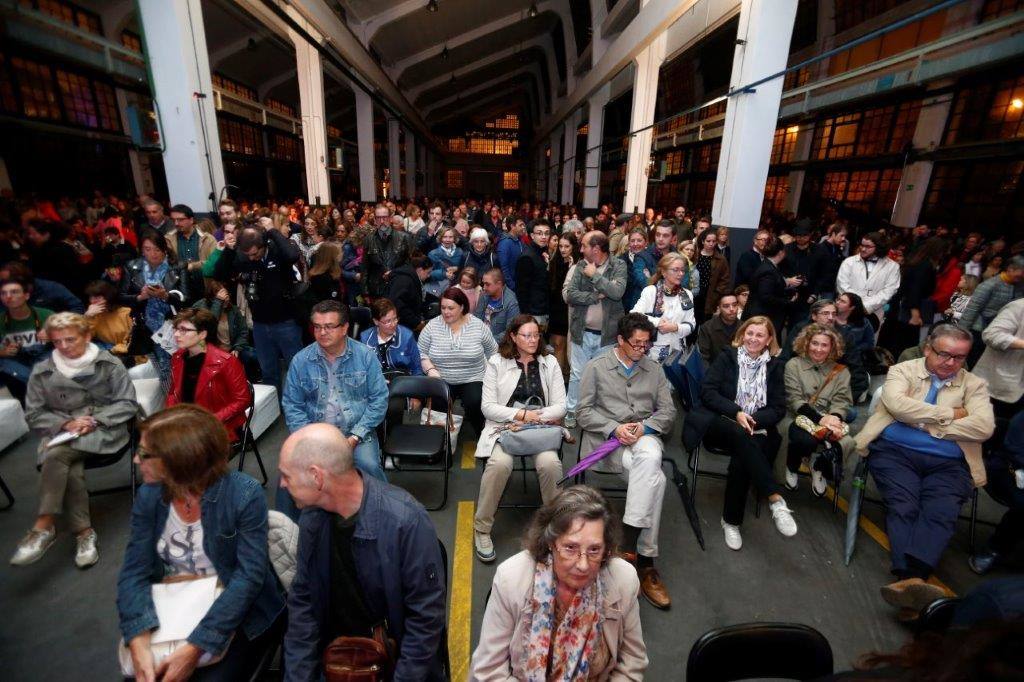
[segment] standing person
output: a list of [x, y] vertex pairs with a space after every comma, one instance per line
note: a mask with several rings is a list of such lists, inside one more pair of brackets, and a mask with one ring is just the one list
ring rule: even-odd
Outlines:
[[385, 204], [378, 204], [373, 211], [374, 229], [366, 237], [361, 265], [365, 292], [372, 298], [386, 296], [388, 283], [393, 270], [409, 261], [412, 255], [412, 239], [409, 233], [393, 229], [391, 222], [391, 212]]
[[294, 433], [310, 423], [330, 423], [344, 434], [355, 454], [356, 465], [367, 475], [386, 481], [380, 460], [380, 449], [375, 428], [384, 420], [388, 398], [388, 391], [377, 354], [366, 345], [348, 337], [349, 309], [343, 303], [328, 300], [320, 302], [313, 306], [310, 318], [316, 341], [295, 354], [288, 371], [282, 395], [282, 408], [289, 431]]
[[0, 301], [4, 309], [0, 317], [0, 338], [2, 342], [0, 349], [0, 383], [8, 388], [12, 396], [24, 405], [28, 382], [34, 366], [46, 357], [48, 338], [44, 326], [48, 318], [55, 313], [49, 309], [31, 306], [28, 302], [32, 291], [30, 285], [21, 280], [12, 279], [0, 282]]
[[426, 225], [422, 217], [420, 208], [416, 204], [410, 203], [406, 209], [406, 215], [404, 219], [404, 228], [407, 233], [415, 235]]
[[394, 303], [398, 312], [399, 323], [417, 333], [423, 327], [423, 305], [424, 301], [423, 284], [429, 277], [433, 269], [433, 265], [427, 257], [423, 256], [415, 259], [398, 267], [393, 271], [389, 282], [387, 299]]
[[739, 305], [737, 296], [733, 293], [728, 293], [719, 298], [719, 305], [716, 314], [699, 327], [697, 337], [697, 348], [705, 364], [705, 368], [710, 367], [719, 353], [731, 347], [738, 326], [739, 312]]
[[495, 339], [503, 338], [505, 331], [510, 323], [520, 312], [515, 294], [505, 286], [504, 278], [502, 272], [499, 268], [493, 268], [484, 273], [481, 280], [482, 286], [482, 294], [478, 299], [474, 315], [487, 325]]
[[307, 300], [313, 303], [325, 300], [335, 300], [343, 302], [345, 298], [344, 287], [341, 277], [342, 273], [340, 262], [341, 258], [341, 250], [337, 244], [325, 242], [314, 252], [307, 275], [309, 286], [306, 296]]
[[27, 424], [46, 442], [65, 432], [77, 434], [72, 440], [40, 449], [41, 474], [39, 511], [32, 528], [19, 544], [10, 564], [21, 566], [36, 562], [56, 540], [56, 516], [64, 515], [76, 541], [75, 564], [83, 569], [98, 563], [97, 536], [91, 524], [84, 468], [87, 459], [119, 452], [129, 441], [128, 423], [138, 412], [134, 387], [122, 363], [92, 343], [89, 322], [78, 313], [57, 313], [47, 319], [45, 329], [54, 346], [54, 352], [35, 367], [29, 380], [25, 403]]
[[197, 228], [193, 211], [189, 206], [182, 204], [177, 204], [170, 209], [170, 218], [174, 225], [173, 229], [165, 234], [169, 251], [173, 255], [173, 259], [190, 271], [201, 271], [203, 265], [217, 246], [214, 236]]
[[644, 289], [656, 271], [659, 258], [655, 258], [653, 250], [647, 247], [647, 238], [646, 231], [642, 228], [633, 228], [627, 238], [627, 252], [619, 257], [627, 264], [627, 284], [622, 301], [624, 310], [632, 310]]
[[837, 294], [851, 292], [860, 296], [871, 324], [877, 330], [880, 325], [885, 306], [898, 290], [900, 283], [900, 266], [885, 255], [888, 251], [888, 243], [881, 232], [871, 232], [861, 238], [859, 253], [846, 258], [842, 263], [837, 274], [836, 287]]
[[626, 502], [623, 517], [625, 536], [622, 555], [635, 563], [641, 582], [641, 593], [658, 609], [668, 609], [672, 601], [654, 563], [659, 553], [658, 542], [666, 479], [661, 467], [664, 445], [661, 437], [670, 433], [674, 422], [675, 409], [665, 372], [646, 355], [655, 334], [654, 325], [642, 314], [630, 313], [621, 317], [616, 326], [616, 346], [603, 350], [586, 368], [581, 381], [578, 420], [582, 432], [581, 452], [590, 452], [613, 435], [622, 445], [598, 465], [620, 473], [627, 482]]
[[384, 625], [385, 635], [395, 642], [393, 680], [444, 681], [440, 642], [445, 623], [446, 587], [440, 547], [435, 529], [425, 508], [404, 490], [362, 473], [355, 464], [350, 442], [330, 424], [312, 424], [290, 435], [281, 448], [280, 479], [296, 506], [304, 511], [300, 518], [296, 574], [287, 598], [288, 625], [283, 648], [283, 666], [287, 682], [313, 682], [324, 679], [322, 656], [326, 647], [337, 637], [371, 637], [376, 626]]
[[986, 380], [996, 416], [1005, 419], [1011, 418], [1021, 407], [1021, 399], [1024, 395], [1024, 299], [1018, 299], [1005, 305], [981, 334], [986, 348], [971, 372]]
[[248, 226], [238, 234], [236, 247], [226, 246], [215, 268], [214, 278], [220, 281], [237, 281], [241, 286], [253, 320], [252, 330], [256, 353], [264, 383], [280, 387], [280, 362], [289, 363], [302, 346], [302, 333], [296, 321], [296, 301], [293, 290], [296, 279], [295, 267], [301, 257], [297, 244], [276, 230], [263, 231]]
[[562, 295], [562, 290], [571, 268], [581, 259], [577, 238], [570, 233], [559, 236], [557, 250], [549, 263], [549, 290], [550, 312], [548, 330], [548, 338], [554, 350], [555, 356], [567, 381], [569, 369], [567, 336], [569, 328], [568, 305]]
[[839, 269], [845, 257], [845, 251], [847, 239], [847, 230], [845, 225], [841, 223], [833, 223], [828, 228], [826, 237], [815, 246], [811, 255], [810, 272], [810, 294], [818, 298], [834, 299], [836, 295], [836, 282]]
[[160, 234], [165, 234], [173, 229], [174, 226], [171, 220], [165, 216], [163, 204], [151, 198], [143, 201], [143, 207], [145, 218], [145, 224], [139, 224], [139, 232], [149, 229], [153, 230]]
[[[659, 262], [662, 257], [670, 252], [675, 251], [678, 240], [675, 223], [669, 220], [663, 220], [656, 225], [651, 232], [644, 230], [646, 236], [649, 234], [653, 235], [653, 241], [650, 246], [646, 249], [650, 256], [650, 260], [655, 263]], [[631, 238], [633, 231], [630, 231]]]
[[920, 344], [923, 329], [927, 329], [934, 317], [936, 311], [931, 297], [935, 290], [937, 271], [948, 259], [950, 247], [946, 240], [936, 237], [927, 240], [909, 256], [902, 268], [900, 286], [890, 303], [886, 316], [886, 323], [879, 333], [879, 345], [887, 349], [896, 357], [906, 349]]
[[418, 340], [422, 367], [427, 376], [442, 378], [448, 384], [452, 400], [458, 399], [462, 402], [466, 421], [472, 425], [479, 438], [483, 433], [484, 418], [481, 409], [482, 387], [487, 359], [499, 349], [489, 329], [482, 321], [470, 314], [468, 299], [462, 291], [453, 287], [443, 293], [440, 303], [441, 315], [429, 321], [423, 329]]
[[808, 219], [804, 219], [797, 222], [793, 231], [794, 242], [784, 246], [786, 255], [781, 267], [784, 274], [788, 280], [794, 282], [793, 290], [798, 295], [789, 308], [787, 324], [791, 326], [806, 319], [809, 306], [816, 298], [812, 289], [811, 275], [813, 266], [814, 250], [812, 243], [812, 222]]
[[525, 222], [521, 217], [516, 217], [510, 220], [510, 225], [507, 233], [499, 230], [496, 243], [496, 249], [501, 270], [503, 274], [506, 286], [514, 292], [516, 291], [516, 268], [524, 247], [521, 238], [526, 229]]
[[[771, 234], [768, 230], [762, 229], [758, 229], [755, 233], [751, 250], [747, 251], [740, 255], [737, 264], [735, 285], [749, 285], [755, 272], [764, 260], [762, 252], [763, 248], [772, 238]], [[831, 284], [834, 289], [834, 279]]]
[[593, 231], [584, 235], [581, 247], [582, 260], [573, 269], [566, 286], [566, 301], [570, 308], [570, 378], [568, 388], [566, 426], [572, 429], [576, 424], [575, 410], [579, 399], [580, 381], [587, 363], [603, 349], [615, 343], [619, 320], [624, 314], [621, 300], [625, 291], [627, 275], [625, 263], [620, 259], [610, 257], [608, 237], [601, 232]]
[[651, 358], [660, 364], [664, 363], [671, 353], [682, 350], [686, 342], [686, 338], [696, 330], [693, 297], [681, 284], [685, 269], [685, 257], [675, 252], [668, 252], [660, 261], [649, 286], [645, 287], [631, 312], [645, 314], [657, 330], [657, 337], [649, 352]]
[[464, 251], [456, 245], [458, 235], [454, 228], [448, 227], [443, 227], [437, 232], [439, 245], [428, 254], [433, 265], [433, 269], [429, 281], [432, 288], [436, 287], [435, 291], [441, 292], [448, 287], [456, 284], [454, 277], [464, 258]]
[[516, 280], [519, 284], [516, 293], [521, 313], [531, 315], [536, 319], [542, 330], [546, 329], [550, 307], [550, 292], [548, 282], [548, 244], [551, 237], [551, 227], [545, 220], [537, 220], [531, 227], [529, 244], [525, 245], [516, 264]]
[[1016, 255], [1008, 261], [1005, 269], [999, 276], [989, 278], [977, 286], [960, 319], [960, 326], [970, 331], [974, 339], [968, 364], [972, 367], [984, 350], [982, 332], [1006, 304], [1014, 300], [1024, 297], [1024, 255]]
[[296, 244], [300, 251], [303, 261], [306, 265], [310, 265], [314, 253], [317, 249], [320, 243], [320, 239], [318, 233], [322, 223], [312, 213], [303, 219], [303, 226], [301, 231], [294, 234], [290, 237]]
[[[487, 461], [483, 471], [474, 523], [474, 546], [477, 557], [486, 564], [492, 562], [496, 556], [491, 536], [495, 513], [513, 468], [513, 457], [503, 450], [499, 439], [501, 428], [510, 425], [560, 423], [565, 413], [565, 390], [561, 369], [553, 356], [544, 347], [540, 327], [531, 315], [519, 315], [513, 320], [496, 353], [488, 359], [483, 382], [481, 408], [486, 420], [483, 432], [477, 443], [476, 457]], [[546, 450], [532, 454], [544, 504], [550, 503], [557, 493], [557, 485], [562, 476], [562, 463], [556, 450]]]
[[744, 311], [744, 317], [765, 316], [771, 320], [774, 329], [780, 336], [788, 318], [795, 309], [795, 304], [799, 295], [795, 289], [804, 281], [798, 276], [784, 278], [779, 265], [786, 259], [787, 255], [781, 240], [774, 239], [764, 246], [763, 253], [765, 259], [752, 276], [750, 297]]
[[461, 264], [462, 268], [471, 267], [475, 268], [477, 272], [482, 274], [495, 267], [499, 267], [499, 261], [497, 255], [489, 246], [489, 237], [487, 231], [479, 227], [475, 227], [470, 231], [469, 246], [466, 250]]
[[[713, 314], [716, 309], [720, 297], [730, 290], [730, 277], [729, 266], [725, 259], [717, 249], [717, 234], [709, 227], [698, 234], [697, 242], [700, 247], [695, 264], [700, 280], [700, 292], [695, 299], [695, 306], [697, 321], [701, 323]], [[707, 221], [699, 221], [700, 225]]]
[[791, 537], [797, 533], [797, 525], [781, 493], [783, 488], [775, 481], [772, 467], [782, 440], [776, 426], [786, 414], [786, 401], [783, 362], [777, 357], [780, 351], [772, 322], [764, 316], [747, 317], [737, 331], [732, 350], [720, 352], [701, 384], [701, 405], [689, 414], [684, 424], [683, 443], [687, 451], [693, 451], [702, 441], [729, 454], [730, 458], [721, 523], [727, 547], [735, 551], [742, 549], [741, 527], [749, 488], [752, 480], [759, 494], [767, 498], [775, 526], [784, 537]]

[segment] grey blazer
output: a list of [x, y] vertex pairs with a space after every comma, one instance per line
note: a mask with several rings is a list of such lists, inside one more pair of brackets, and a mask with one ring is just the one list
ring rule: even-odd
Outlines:
[[[585, 265], [582, 260], [579, 266], [573, 268], [567, 288], [566, 301], [570, 308], [570, 337], [573, 343], [582, 344], [582, 340], [587, 308], [600, 300], [603, 312], [603, 321], [601, 339], [601, 346], [615, 343], [618, 323], [624, 312], [621, 300], [626, 288], [627, 280], [627, 271], [626, 264], [622, 259], [609, 257], [604, 274], [596, 274], [592, 279], [584, 274]], [[603, 293], [604, 299], [598, 298]]]

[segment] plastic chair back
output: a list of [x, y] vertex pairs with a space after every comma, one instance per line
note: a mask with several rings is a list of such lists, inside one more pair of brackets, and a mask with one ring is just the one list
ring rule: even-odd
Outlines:
[[433, 404], [432, 409], [439, 411], [450, 411], [450, 393], [447, 383], [439, 378], [420, 375], [411, 376], [395, 376], [390, 382], [390, 398], [417, 398], [425, 400], [430, 399]]
[[349, 337], [358, 340], [361, 333], [370, 327], [373, 323], [372, 314], [370, 308], [361, 306], [354, 306], [349, 309]]
[[725, 682], [755, 678], [809, 680], [833, 674], [833, 654], [827, 639], [818, 631], [808, 626], [795, 623], [747, 623], [711, 630], [700, 637], [691, 649], [687, 664], [687, 679], [703, 682]]

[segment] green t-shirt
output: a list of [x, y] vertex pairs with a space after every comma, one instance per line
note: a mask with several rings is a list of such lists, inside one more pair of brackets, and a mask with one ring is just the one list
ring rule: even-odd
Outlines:
[[23, 320], [12, 319], [6, 311], [0, 314], [0, 340], [5, 345], [9, 345], [12, 341], [24, 350], [43, 345], [38, 338], [38, 333], [43, 327], [48, 317], [55, 313], [45, 308], [30, 306], [31, 314]]

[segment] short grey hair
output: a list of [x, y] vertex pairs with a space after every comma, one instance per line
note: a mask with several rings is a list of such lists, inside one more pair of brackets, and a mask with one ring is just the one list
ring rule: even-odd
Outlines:
[[339, 430], [336, 435], [312, 433], [298, 439], [292, 449], [292, 459], [297, 469], [307, 476], [310, 467], [315, 465], [333, 475], [340, 476], [346, 474], [354, 468], [354, 455], [352, 447]]
[[824, 299], [819, 299], [812, 303], [810, 307], [810, 314], [812, 317], [819, 312], [825, 308], [829, 306], [835, 307], [835, 301], [830, 299], [826, 299], [822, 298]]
[[1024, 270], [1024, 255], [1019, 254], [1009, 259], [1009, 260], [1006, 264], [1004, 269], [1008, 269], [1011, 268], [1015, 269]]
[[952, 338], [958, 341], [965, 341], [973, 345], [973, 337], [970, 332], [955, 324], [949, 323], [941, 323], [934, 326], [930, 331], [926, 340], [928, 345], [934, 347], [934, 343], [941, 338]]

